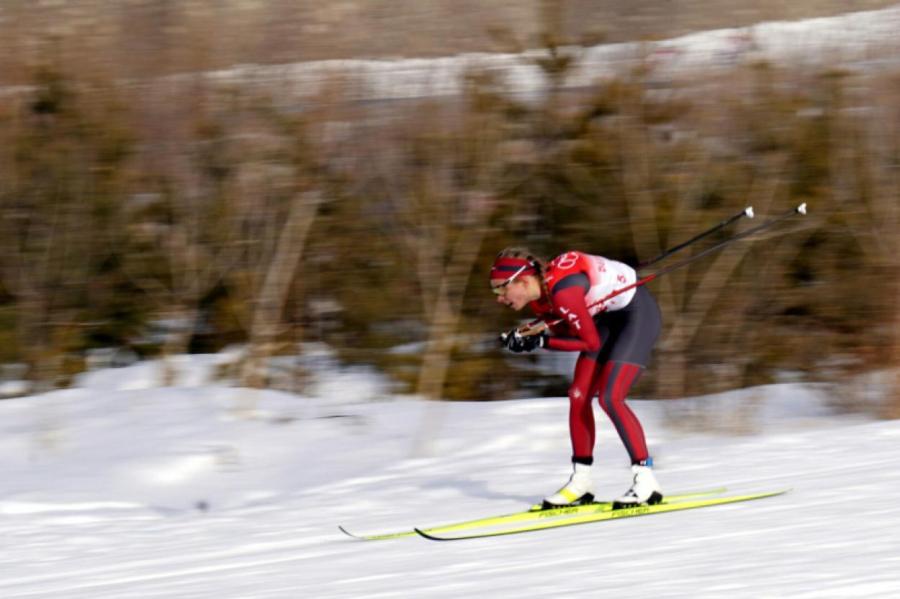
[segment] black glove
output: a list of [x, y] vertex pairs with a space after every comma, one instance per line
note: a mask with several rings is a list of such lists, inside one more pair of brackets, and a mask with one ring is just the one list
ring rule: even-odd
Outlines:
[[499, 343], [501, 347], [506, 348], [508, 345], [510, 338], [517, 334], [517, 329], [514, 328], [509, 331], [501, 333], [498, 338]]
[[549, 336], [545, 330], [537, 334], [524, 336], [516, 331], [511, 332], [500, 336], [502, 340], [505, 335], [504, 343], [505, 347], [511, 352], [516, 353], [531, 352], [539, 348], [545, 347]]

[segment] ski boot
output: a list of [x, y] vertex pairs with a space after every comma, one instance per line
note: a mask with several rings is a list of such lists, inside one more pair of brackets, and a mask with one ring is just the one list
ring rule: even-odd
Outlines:
[[663, 498], [661, 488], [652, 471], [652, 460], [646, 460], [640, 463], [632, 465], [633, 483], [630, 489], [623, 495], [613, 501], [613, 509], [619, 509], [647, 505], [654, 505], [660, 503]]
[[545, 498], [538, 509], [549, 509], [594, 503], [593, 486], [591, 472], [591, 466], [575, 462], [572, 474], [566, 484], [555, 493]]

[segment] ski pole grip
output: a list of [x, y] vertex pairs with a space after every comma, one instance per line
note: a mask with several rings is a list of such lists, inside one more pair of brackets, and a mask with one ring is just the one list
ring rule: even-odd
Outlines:
[[519, 327], [515, 332], [521, 336], [532, 336], [542, 332], [548, 328], [548, 324], [542, 320], [527, 323]]

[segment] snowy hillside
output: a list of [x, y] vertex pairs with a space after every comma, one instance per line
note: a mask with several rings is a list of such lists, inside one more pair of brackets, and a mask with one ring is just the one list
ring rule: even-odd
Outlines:
[[[885, 9], [852, 13], [832, 17], [761, 23], [749, 28], [703, 31], [667, 40], [597, 45], [592, 47], [562, 49], [578, 58], [576, 64], [562, 83], [562, 87], [579, 87], [626, 73], [644, 61], [654, 66], [656, 76], [683, 75], [720, 68], [729, 68], [744, 61], [767, 60], [788, 64], [816, 67], [843, 65], [859, 68], [897, 67], [900, 23], [900, 5]], [[461, 93], [467, 71], [480, 69], [497, 74], [506, 81], [505, 90], [526, 97], [540, 95], [547, 81], [535, 63], [546, 55], [546, 50], [531, 50], [521, 54], [505, 53], [476, 53], [436, 58], [401, 58], [390, 60], [361, 59], [312, 61], [271, 66], [245, 65], [212, 73], [211, 78], [226, 81], [252, 81], [261, 85], [272, 84], [277, 92], [297, 96], [314, 96], [336, 78], [355, 82], [355, 92], [360, 99], [373, 100], [402, 99], [456, 95]]]
[[[757, 502], [497, 538], [441, 544], [417, 538], [361, 543], [339, 533], [338, 523], [361, 533], [401, 530], [520, 510], [563, 482], [568, 473], [567, 400], [553, 398], [494, 403], [427, 404], [410, 398], [378, 397], [377, 380], [357, 374], [336, 375], [318, 398], [218, 387], [204, 382], [214, 356], [185, 360], [182, 387], [149, 388], [152, 364], [94, 373], [70, 390], [0, 402], [0, 464], [4, 480], [0, 501], [0, 597], [184, 599], [331, 597], [539, 597], [552, 595], [686, 597], [855, 597], [900, 594], [900, 511], [894, 498], [900, 487], [900, 422], [870, 422], [831, 413], [818, 391], [798, 385], [778, 385], [677, 402], [631, 402], [646, 424], [663, 488], [672, 493], [726, 485], [732, 493], [793, 487], [788, 495]], [[749, 434], [677, 432], [667, 426], [665, 411], [704, 410], [723, 417], [752, 398], [756, 419]], [[598, 491], [617, 495], [628, 486], [627, 457], [598, 409]], [[410, 455], [425, 415], [442, 422], [428, 458]], [[256, 418], [237, 417], [237, 412], [254, 408]]]

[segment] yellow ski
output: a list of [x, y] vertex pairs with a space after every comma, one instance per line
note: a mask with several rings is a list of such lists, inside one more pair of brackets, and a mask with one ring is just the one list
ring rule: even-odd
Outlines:
[[[493, 516], [433, 527], [421, 529], [423, 533], [445, 533], [484, 527], [499, 526], [504, 526], [526, 522], [547, 521], [562, 517], [593, 515], [612, 511], [612, 502], [596, 502], [590, 504], [545, 510], [541, 510], [537, 505], [528, 510], [499, 516]], [[337, 527], [346, 535], [359, 540], [386, 540], [414, 536], [418, 535], [416, 530], [367, 535], [360, 535], [352, 533], [342, 526]], [[672, 502], [704, 496], [717, 495], [723, 493], [727, 490], [723, 487], [709, 490], [667, 496], [662, 505]]]
[[414, 529], [416, 533], [425, 538], [438, 541], [460, 540], [508, 535], [595, 522], [608, 521], [634, 517], [715, 506], [776, 496], [788, 492], [787, 490], [705, 499], [693, 499], [671, 498], [656, 505], [647, 505], [615, 510], [610, 509], [584, 514], [562, 514], [547, 518], [520, 524], [507, 522], [490, 522], [471, 527], [480, 529], [475, 532], [459, 535], [446, 535], [451, 530], [441, 529]]

